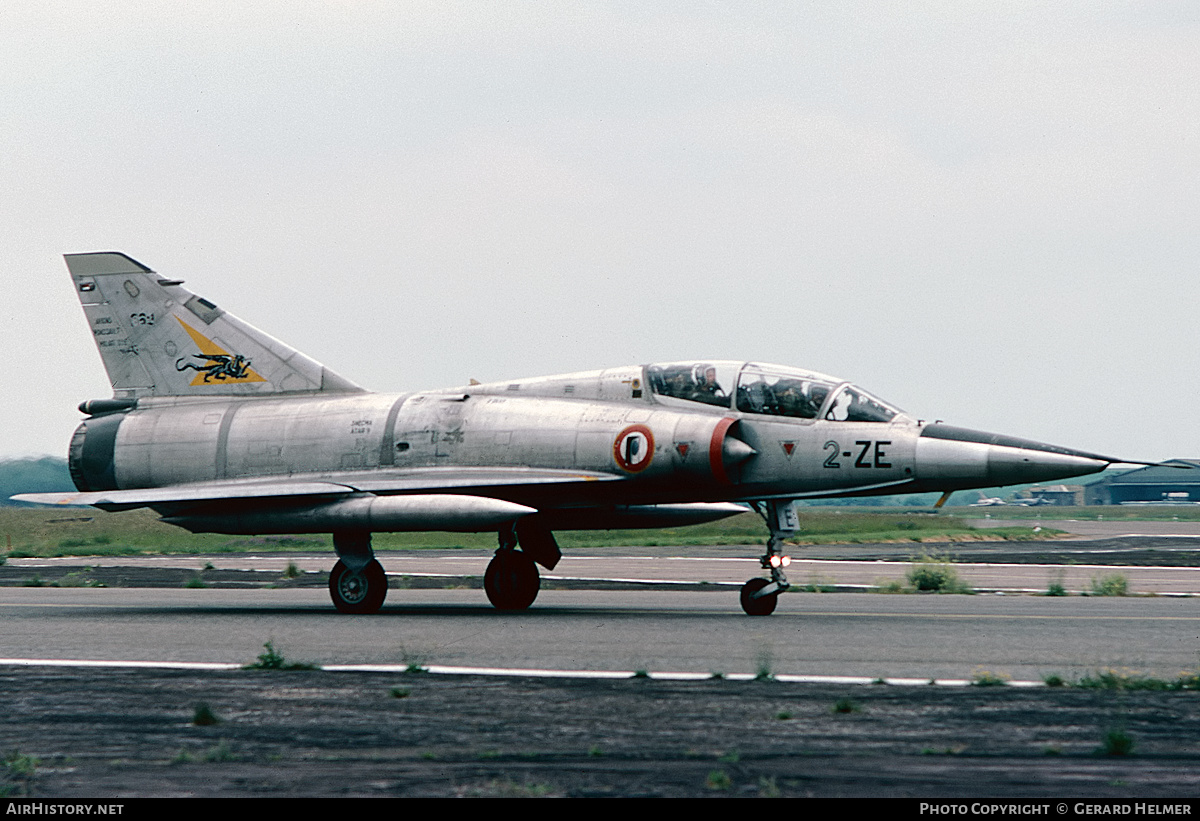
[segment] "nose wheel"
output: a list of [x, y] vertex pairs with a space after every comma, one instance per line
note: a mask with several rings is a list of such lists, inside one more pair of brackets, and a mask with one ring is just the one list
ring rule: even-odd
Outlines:
[[761, 558], [762, 567], [770, 573], [769, 580], [760, 577], [751, 579], [742, 586], [740, 593], [740, 602], [745, 614], [753, 616], [763, 616], [773, 614], [778, 602], [778, 595], [790, 587], [783, 570], [790, 562], [790, 558], [782, 554], [783, 540], [794, 533], [798, 524], [792, 500], [769, 500], [755, 503], [755, 508], [764, 519], [770, 531], [765, 553]]
[[740, 602], [745, 614], [753, 616], [763, 616], [772, 614], [777, 607], [778, 593], [762, 593], [763, 589], [772, 584], [769, 580], [761, 578], [755, 578], [746, 582], [742, 587], [740, 593]]

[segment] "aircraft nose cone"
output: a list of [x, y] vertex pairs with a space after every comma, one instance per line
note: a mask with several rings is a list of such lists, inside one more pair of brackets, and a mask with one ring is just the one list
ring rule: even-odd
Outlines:
[[1047, 482], [1096, 472], [1119, 460], [1095, 454], [1018, 438], [944, 425], [925, 425], [918, 441], [916, 455], [918, 480], [939, 482], [947, 489]]
[[989, 445], [987, 472], [989, 481], [998, 486], [1050, 481], [1093, 473], [1105, 469], [1109, 463], [1085, 456], [1055, 453], [996, 445]]

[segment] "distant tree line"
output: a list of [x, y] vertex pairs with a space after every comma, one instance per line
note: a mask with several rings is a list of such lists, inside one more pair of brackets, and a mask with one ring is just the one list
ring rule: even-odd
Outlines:
[[0, 460], [0, 506], [14, 506], [22, 504], [9, 501], [12, 495], [20, 493], [47, 492], [69, 492], [75, 489], [69, 473], [66, 458], [46, 456], [47, 457]]

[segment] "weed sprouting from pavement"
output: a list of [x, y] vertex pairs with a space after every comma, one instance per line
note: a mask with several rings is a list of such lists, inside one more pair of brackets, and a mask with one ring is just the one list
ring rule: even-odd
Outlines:
[[848, 714], [862, 712], [861, 706], [851, 698], [844, 697], [838, 699], [832, 707], [832, 712], [838, 714]]
[[1073, 687], [1081, 689], [1125, 691], [1187, 691], [1200, 689], [1200, 671], [1183, 671], [1174, 679], [1166, 679], [1149, 676], [1130, 670], [1106, 669], [1084, 675], [1073, 681], [1068, 681], [1058, 674], [1047, 675], [1042, 680], [1048, 687]]
[[484, 785], [460, 788], [457, 793], [460, 797], [524, 798], [548, 797], [554, 794], [553, 787], [545, 783], [519, 782], [506, 778], [504, 779], [493, 779]]
[[301, 572], [294, 561], [290, 561], [283, 573], [283, 577], [286, 579], [293, 579], [300, 576]]
[[977, 686], [1006, 686], [1012, 678], [1006, 674], [998, 673], [986, 670], [978, 669], [972, 675], [972, 685]]
[[272, 641], [268, 640], [264, 645], [264, 652], [259, 654], [255, 663], [246, 665], [245, 669], [264, 670], [312, 670], [317, 668], [315, 664], [300, 662], [288, 662], [283, 655], [274, 648]]
[[202, 760], [211, 763], [227, 762], [237, 760], [227, 740], [221, 739], [215, 746], [210, 748], [203, 753]]
[[393, 687], [389, 691], [389, 697], [396, 699], [402, 699], [410, 696], [411, 692], [408, 688]]
[[706, 779], [705, 785], [707, 789], [717, 791], [728, 791], [732, 786], [732, 778], [723, 770], [713, 770], [708, 775]]
[[204, 702], [195, 704], [192, 723], [196, 726], [211, 726], [220, 723], [220, 720], [212, 710], [208, 704]]
[[947, 553], [932, 553], [924, 553], [915, 558], [906, 575], [909, 586], [918, 591], [948, 593], [969, 593], [974, 592], [960, 580], [951, 558]]
[[756, 658], [756, 670], [755, 681], [768, 681], [773, 679], [772, 664], [772, 653], [769, 647], [761, 647]]
[[37, 758], [14, 750], [3, 758], [3, 777], [0, 781], [0, 797], [27, 796], [30, 792], [30, 786], [40, 762]]
[[1063, 572], [1058, 572], [1053, 576], [1049, 582], [1046, 590], [1042, 595], [1049, 597], [1064, 597], [1068, 595], [1064, 583], [1065, 577]]
[[1110, 756], [1123, 756], [1130, 755], [1134, 747], [1134, 740], [1123, 728], [1117, 727], [1106, 730], [1101, 737], [1101, 745], [1096, 753]]
[[1091, 596], [1113, 596], [1120, 597], [1128, 595], [1128, 581], [1126, 575], [1119, 573], [1114, 573], [1099, 577], [1093, 577], [1091, 581]]

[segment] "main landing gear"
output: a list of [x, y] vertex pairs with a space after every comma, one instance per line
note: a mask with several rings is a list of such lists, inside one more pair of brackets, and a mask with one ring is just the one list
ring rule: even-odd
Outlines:
[[485, 571], [484, 588], [489, 601], [499, 610], [512, 611], [527, 609], [535, 600], [540, 589], [540, 577], [533, 558], [525, 551], [517, 548], [518, 540], [515, 528], [508, 528], [499, 532], [499, 548]]
[[381, 607], [387, 592], [387, 579], [382, 566], [374, 556], [371, 547], [371, 536], [369, 532], [339, 532], [333, 534], [334, 545], [339, 558], [329, 576], [329, 590], [334, 606], [339, 612], [353, 614], [369, 614], [377, 612]]
[[783, 571], [790, 563], [790, 558], [782, 554], [782, 541], [796, 531], [798, 523], [792, 500], [767, 500], [755, 503], [755, 509], [764, 519], [770, 531], [765, 553], [761, 558], [762, 567], [770, 573], [770, 580], [759, 577], [751, 579], [742, 586], [740, 593], [740, 602], [743, 609], [749, 616], [769, 616], [776, 608], [778, 595], [790, 586]]

